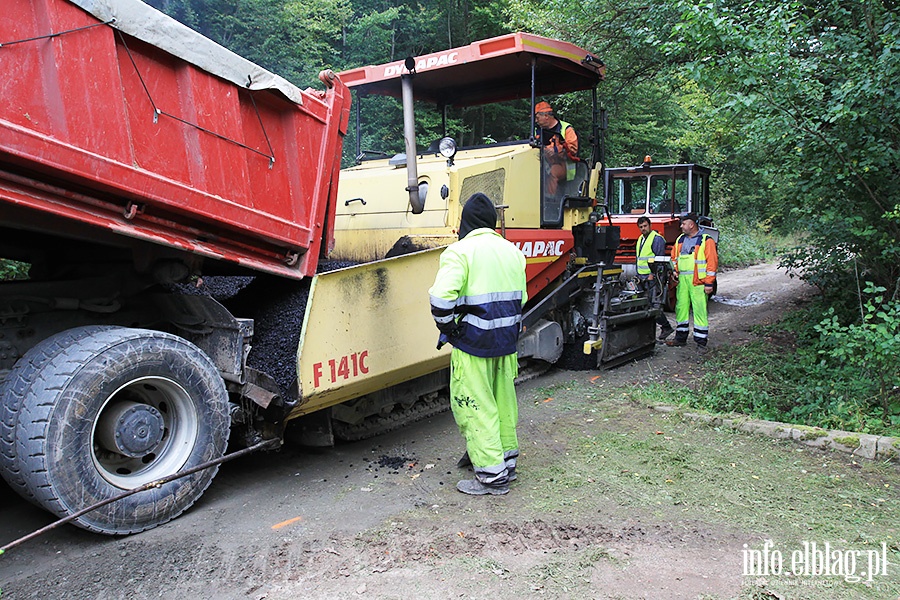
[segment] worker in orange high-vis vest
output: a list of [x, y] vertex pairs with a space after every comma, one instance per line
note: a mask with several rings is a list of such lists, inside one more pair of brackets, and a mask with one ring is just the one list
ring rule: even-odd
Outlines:
[[579, 142], [576, 130], [570, 123], [556, 119], [552, 106], [547, 102], [543, 101], [535, 104], [535, 124], [540, 130], [539, 134], [544, 148], [544, 156], [550, 167], [550, 172], [546, 182], [547, 192], [551, 196], [556, 194], [559, 184], [574, 180], [576, 173], [576, 163], [580, 161], [578, 154]]
[[672, 249], [672, 258], [674, 269], [674, 276], [678, 282], [676, 292], [676, 323], [675, 338], [666, 343], [670, 346], [686, 346], [690, 326], [690, 317], [693, 312], [693, 337], [699, 353], [704, 355], [708, 350], [709, 328], [707, 305], [709, 297], [713, 292], [718, 264], [718, 258], [715, 240], [701, 231], [697, 223], [698, 217], [696, 213], [691, 212], [680, 215], [682, 234], [677, 239]]

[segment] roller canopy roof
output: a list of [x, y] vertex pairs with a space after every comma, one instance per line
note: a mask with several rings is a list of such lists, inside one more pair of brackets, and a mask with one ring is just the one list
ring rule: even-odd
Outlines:
[[[541, 96], [594, 88], [604, 77], [605, 67], [600, 59], [573, 44], [526, 33], [514, 33], [481, 41], [465, 46], [416, 57], [415, 76], [413, 82], [416, 99], [441, 105], [470, 106], [520, 98], [529, 98], [531, 94], [531, 63], [535, 61], [535, 95]], [[361, 67], [340, 73], [340, 77], [346, 85], [363, 95], [401, 96], [400, 76], [408, 72], [402, 60], [381, 65]]]

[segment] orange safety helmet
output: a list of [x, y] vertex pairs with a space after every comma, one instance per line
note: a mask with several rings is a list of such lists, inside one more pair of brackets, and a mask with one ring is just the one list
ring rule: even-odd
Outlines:
[[541, 101], [535, 105], [535, 114], [540, 113], [553, 113], [553, 109], [549, 103], [545, 101]]

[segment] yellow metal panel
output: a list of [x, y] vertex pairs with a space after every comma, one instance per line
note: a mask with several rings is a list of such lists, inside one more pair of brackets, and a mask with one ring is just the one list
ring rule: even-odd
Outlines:
[[[332, 259], [356, 262], [366, 262], [385, 256], [400, 238], [407, 236], [414, 241], [419, 249], [435, 247], [450, 244], [458, 238], [446, 228], [419, 228], [399, 229], [393, 226], [389, 228], [345, 231], [340, 244], [328, 257]], [[335, 225], [342, 223], [339, 217]]]
[[317, 275], [312, 282], [298, 353], [298, 369], [301, 401], [290, 417], [296, 417], [445, 368], [449, 365], [450, 347], [436, 351], [438, 332], [431, 317], [428, 292], [438, 268], [442, 247]]
[[603, 344], [603, 339], [599, 339], [594, 341], [587, 340], [583, 342], [583, 354], [590, 355], [592, 351], [601, 349]]
[[539, 149], [529, 147], [524, 151], [510, 157], [505, 166], [507, 179], [505, 197], [502, 201], [510, 207], [506, 211], [507, 227], [514, 228], [540, 228], [540, 154]]
[[[464, 198], [460, 198], [466, 179], [499, 170], [503, 173], [503, 198], [492, 198], [496, 202], [510, 205], [505, 214], [506, 226], [512, 228], [536, 228], [540, 226], [539, 180], [540, 174], [540, 151], [524, 143], [463, 150], [459, 152], [452, 167], [448, 167], [446, 159], [427, 155], [418, 160], [419, 181], [428, 183], [425, 211], [419, 215], [412, 214], [405, 188], [407, 184], [406, 169], [389, 166], [387, 160], [370, 161], [341, 171], [335, 225], [335, 246], [329, 257], [341, 260], [366, 261], [382, 258], [398, 239], [407, 235], [453, 235], [457, 230]], [[448, 198], [441, 198], [441, 189], [447, 185]]]

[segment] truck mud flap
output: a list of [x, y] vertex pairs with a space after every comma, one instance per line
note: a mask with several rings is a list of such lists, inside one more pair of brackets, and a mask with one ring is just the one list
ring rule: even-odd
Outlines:
[[298, 369], [300, 401], [289, 417], [297, 417], [449, 367], [450, 348], [436, 349], [438, 333], [431, 316], [428, 292], [438, 268], [442, 247], [350, 267], [317, 275], [312, 282], [298, 350]]

